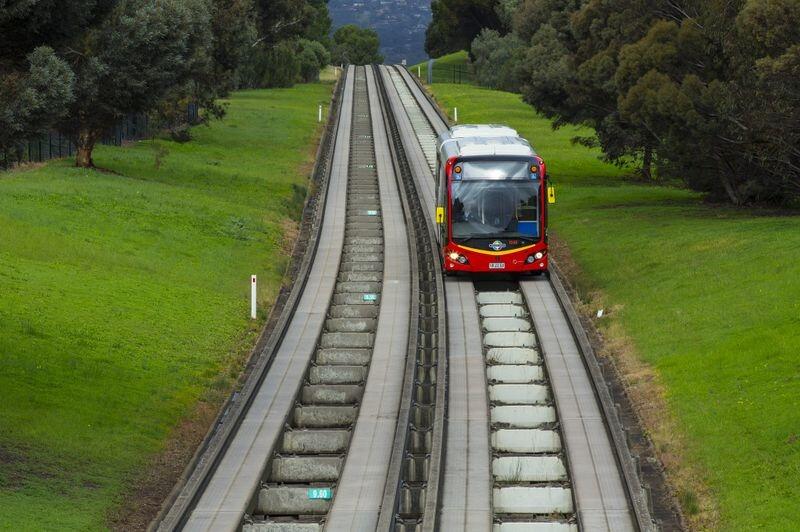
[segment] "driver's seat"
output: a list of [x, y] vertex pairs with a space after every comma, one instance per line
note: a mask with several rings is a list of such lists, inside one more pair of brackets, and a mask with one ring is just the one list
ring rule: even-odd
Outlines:
[[491, 225], [503, 229], [507, 228], [514, 216], [514, 210], [515, 206], [513, 200], [506, 191], [498, 190], [488, 190], [482, 194], [480, 205], [481, 222], [486, 225]]

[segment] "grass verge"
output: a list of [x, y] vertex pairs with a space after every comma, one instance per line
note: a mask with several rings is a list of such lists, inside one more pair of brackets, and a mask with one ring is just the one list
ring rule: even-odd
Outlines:
[[461, 123], [506, 123], [519, 130], [546, 160], [559, 198], [552, 210], [552, 228], [569, 249], [579, 269], [573, 276], [588, 310], [606, 309], [605, 318], [595, 320], [631, 392], [664, 464], [684, 513], [693, 528], [792, 530], [800, 520], [800, 364], [800, 220], [797, 214], [706, 205], [698, 194], [677, 188], [642, 185], [627, 179], [623, 170], [599, 161], [598, 153], [569, 142], [580, 130], [570, 127], [555, 131], [516, 95], [464, 85], [436, 84], [432, 90], [444, 109], [458, 108]]
[[[471, 80], [471, 76], [468, 65], [468, 56], [466, 51], [460, 51], [434, 59], [432, 83], [467, 83]], [[424, 61], [415, 65], [408, 67], [409, 72], [416, 76], [421, 76], [421, 79], [427, 80], [428, 62]]]
[[[252, 345], [279, 287], [303, 204], [318, 126], [316, 105], [329, 103], [331, 84], [310, 84], [288, 89], [238, 92], [230, 98], [227, 118], [208, 127], [195, 128], [193, 142], [179, 144], [163, 140], [141, 142], [127, 148], [99, 147], [94, 161], [108, 172], [71, 168], [71, 161], [56, 161], [34, 168], [0, 174], [0, 295], [0, 442], [0, 530], [55, 529], [96, 530], [106, 528], [108, 515], [122, 504], [140, 470], [164, 447], [171, 434], [182, 432], [179, 421], [196, 410], [198, 401], [215, 401], [227, 394], [241, 368], [237, 363]], [[259, 274], [260, 322], [249, 322], [249, 274]]]

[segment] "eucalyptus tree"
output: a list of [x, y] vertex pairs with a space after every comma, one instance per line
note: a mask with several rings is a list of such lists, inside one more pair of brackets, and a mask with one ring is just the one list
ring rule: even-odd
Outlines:
[[54, 0], [0, 0], [0, 34], [2, 41], [0, 48], [0, 151], [8, 158], [14, 159], [20, 143], [38, 136], [47, 130], [67, 112], [69, 104], [73, 99], [75, 77], [67, 62], [58, 56], [58, 52], [68, 48], [69, 43], [109, 10], [112, 2], [108, 0], [77, 0], [65, 3]]
[[334, 34], [331, 57], [334, 63], [360, 65], [382, 63], [384, 59], [379, 52], [380, 43], [378, 34], [373, 29], [361, 28], [352, 24], [339, 27]]
[[76, 165], [80, 167], [91, 167], [93, 149], [104, 132], [127, 114], [149, 111], [171, 90], [190, 79], [194, 68], [204, 59], [202, 50], [209, 40], [210, 14], [207, 3], [203, 0], [119, 0], [105, 17], [75, 40], [64, 55], [75, 74], [74, 100], [69, 107], [68, 115], [60, 124], [60, 128], [74, 138], [77, 150]]
[[800, 196], [800, 2], [791, 0], [524, 0], [513, 17], [514, 33], [527, 47], [521, 92], [524, 98], [557, 125], [580, 124], [592, 126], [596, 136], [581, 139], [587, 144], [598, 143], [607, 159], [619, 162], [640, 159], [645, 177], [653, 166], [660, 176], [684, 180], [690, 187], [736, 204], [755, 202], [783, 203]]
[[462, 50], [470, 50], [473, 39], [484, 29], [502, 30], [503, 26], [501, 17], [507, 12], [498, 0], [433, 0], [431, 4], [432, 18], [426, 32], [425, 50], [431, 57], [435, 57]]

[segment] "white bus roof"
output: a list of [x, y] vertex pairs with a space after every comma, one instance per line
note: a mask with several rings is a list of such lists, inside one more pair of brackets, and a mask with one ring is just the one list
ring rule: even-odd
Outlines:
[[507, 126], [490, 124], [469, 124], [454, 126], [439, 137], [440, 147], [440, 153], [442, 160], [455, 156], [531, 156], [536, 155], [528, 141], [520, 137], [517, 131]]
[[482, 138], [491, 137], [517, 137], [519, 136], [517, 131], [507, 126], [490, 124], [466, 124], [454, 126], [450, 129], [450, 136], [455, 139], [470, 137], [478, 137]]
[[523, 138], [516, 136], [486, 137], [470, 137], [454, 138], [446, 133], [442, 135], [440, 148], [442, 161], [454, 156], [460, 157], [471, 156], [521, 156], [528, 157], [536, 155], [529, 143]]

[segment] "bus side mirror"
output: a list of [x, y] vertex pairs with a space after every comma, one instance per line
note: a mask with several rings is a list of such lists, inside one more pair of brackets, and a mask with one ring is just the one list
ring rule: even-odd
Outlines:
[[547, 189], [548, 199], [548, 204], [552, 204], [556, 203], [555, 190], [555, 188], [551, 186], [550, 185]]
[[444, 222], [444, 208], [442, 207], [437, 207], [436, 212], [436, 220], [437, 224], [443, 224]]

